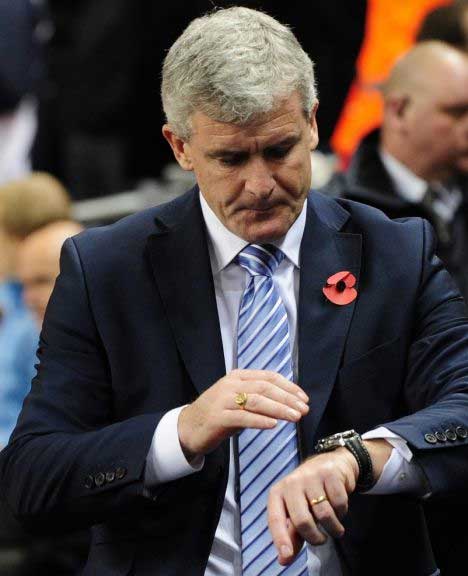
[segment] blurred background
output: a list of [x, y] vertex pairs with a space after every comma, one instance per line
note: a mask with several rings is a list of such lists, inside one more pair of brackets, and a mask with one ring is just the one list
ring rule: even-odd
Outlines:
[[[189, 2], [174, 0], [163, 10], [152, 0], [0, 0], [0, 126], [10, 121], [10, 132], [17, 131], [13, 138], [3, 127], [0, 136], [0, 178], [4, 181], [29, 169], [49, 172], [60, 179], [69, 190], [74, 201], [99, 198], [120, 192], [139, 190], [143, 206], [152, 190], [157, 197], [186, 186], [187, 177], [176, 168], [169, 148], [161, 136], [163, 117], [159, 94], [160, 67], [166, 50], [193, 18], [217, 6], [227, 6], [233, 3], [196, 0]], [[317, 176], [320, 185], [331, 168], [344, 167], [361, 136], [379, 123], [381, 111], [378, 88], [398, 56], [414, 42], [425, 16], [436, 7], [454, 3], [446, 0], [318, 0], [306, 10], [300, 2], [270, 1], [238, 2], [249, 7], [262, 8], [280, 20], [291, 25], [300, 41], [316, 63], [320, 100], [319, 117], [320, 137]], [[80, 218], [93, 220], [93, 205], [85, 205], [77, 210]], [[121, 197], [121, 209], [124, 213], [137, 204], [137, 198]], [[102, 204], [94, 204], [99, 220]], [[113, 217], [119, 206], [112, 202]]]
[[[86, 226], [107, 224], [133, 212], [174, 198], [192, 186], [193, 176], [179, 168], [160, 132], [164, 120], [159, 93], [161, 64], [167, 50], [192, 19], [216, 7], [229, 7], [233, 2], [198, 0], [172, 0], [166, 7], [153, 0], [0, 0], [0, 447], [7, 442], [34, 370], [34, 354], [43, 313], [58, 270], [59, 251], [64, 239]], [[384, 106], [380, 89], [398, 58], [418, 40], [436, 38], [464, 50], [468, 49], [468, 2], [464, 0], [319, 0], [309, 3], [266, 0], [234, 3], [263, 10], [292, 27], [301, 44], [315, 62], [320, 102], [318, 114], [320, 145], [312, 155], [314, 188], [321, 188], [346, 170], [362, 138], [382, 124]], [[23, 532], [0, 501], [0, 576], [77, 574], [87, 554], [87, 534], [37, 538]], [[437, 536], [439, 563], [448, 575], [456, 553], [450, 531], [456, 530], [453, 524]], [[432, 521], [434, 534], [439, 521]]]

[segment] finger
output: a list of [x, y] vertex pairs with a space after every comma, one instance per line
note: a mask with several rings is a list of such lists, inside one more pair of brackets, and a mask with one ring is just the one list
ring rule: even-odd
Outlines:
[[274, 545], [278, 553], [278, 562], [282, 565], [288, 564], [293, 560], [295, 553], [295, 549], [297, 546], [297, 539], [294, 537], [295, 531], [288, 521], [282, 497], [278, 490], [273, 487], [270, 491], [269, 496], [267, 509], [268, 513], [268, 524]]
[[[265, 380], [247, 380], [238, 385], [243, 387], [242, 391], [249, 395], [249, 403], [248, 410], [254, 407], [254, 395], [265, 397], [292, 409], [300, 412], [301, 416], [308, 413], [309, 409], [308, 405], [297, 397], [298, 396], [272, 383]], [[259, 411], [254, 409], [253, 411]]]
[[304, 540], [299, 534], [296, 530], [290, 519], [287, 519], [287, 526], [290, 537], [293, 544], [293, 560], [301, 550], [304, 544]]
[[243, 408], [239, 408], [236, 404], [234, 398], [233, 405], [233, 410], [237, 411], [241, 410], [242, 411], [259, 414], [273, 418], [295, 422], [299, 421], [302, 416], [301, 412], [281, 402], [274, 401], [267, 397], [256, 393], [248, 393], [246, 402]]
[[280, 374], [276, 372], [265, 370], [255, 370], [237, 369], [231, 372], [232, 375], [242, 380], [265, 380], [299, 397], [302, 401], [306, 402], [310, 401], [308, 395], [303, 391], [301, 387], [286, 378]]
[[325, 487], [329, 502], [335, 512], [337, 518], [341, 521], [346, 515], [348, 511], [348, 494], [345, 486], [341, 480], [335, 477], [325, 480]]
[[331, 536], [335, 538], [341, 538], [344, 534], [344, 528], [340, 521], [339, 521], [333, 508], [328, 500], [309, 506], [316, 523], [319, 525]]
[[246, 428], [263, 429], [273, 429], [278, 423], [277, 419], [244, 410], [236, 409], [238, 410], [227, 410], [223, 412], [223, 426], [228, 429], [236, 431]]
[[318, 527], [312, 514], [305, 494], [299, 491], [295, 490], [286, 494], [284, 498], [287, 514], [299, 535], [313, 545], [321, 545], [326, 541], [327, 537]]

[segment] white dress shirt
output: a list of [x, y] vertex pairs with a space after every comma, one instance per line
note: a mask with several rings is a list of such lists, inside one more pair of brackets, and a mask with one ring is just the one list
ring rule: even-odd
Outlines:
[[[424, 197], [428, 188], [429, 183], [419, 177], [415, 174], [406, 166], [383, 149], [379, 149], [379, 154], [383, 164], [389, 175], [394, 185], [396, 193], [405, 200], [412, 203], [422, 203]], [[450, 222], [453, 218], [462, 201], [462, 194], [460, 190], [456, 188], [449, 188], [438, 182], [431, 182], [430, 185], [437, 193], [437, 197], [433, 202], [432, 207], [435, 213], [445, 222]]]
[[[200, 194], [201, 206], [208, 233], [208, 243], [226, 367], [228, 372], [237, 366], [237, 319], [241, 298], [247, 283], [248, 273], [232, 260], [248, 243], [225, 228]], [[182, 407], [170, 411], [161, 419], [155, 432], [147, 460], [145, 475], [145, 483], [148, 488], [199, 471], [205, 462], [203, 458], [189, 464], [185, 458], [180, 445], [177, 432], [177, 420]], [[229, 476], [223, 508], [204, 576], [236, 576], [241, 574], [241, 546], [239, 506], [235, 499], [235, 469], [231, 442]], [[297, 308], [299, 289], [299, 252], [306, 219], [306, 202], [301, 213], [284, 238], [275, 243], [286, 256], [275, 272], [274, 281], [282, 297], [287, 313], [289, 324], [294, 373], [297, 377]], [[365, 434], [364, 438], [385, 438], [395, 447], [379, 480], [369, 494], [422, 491], [423, 481], [419, 468], [411, 461], [412, 455], [405, 441], [385, 428], [380, 428]], [[342, 572], [333, 539], [329, 538], [323, 546], [308, 546], [308, 566], [310, 576], [341, 576]]]

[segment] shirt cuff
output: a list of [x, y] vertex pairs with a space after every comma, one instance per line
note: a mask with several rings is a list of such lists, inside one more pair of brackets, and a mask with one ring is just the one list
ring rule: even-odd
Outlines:
[[408, 446], [407, 441], [402, 438], [398, 435], [384, 427], [379, 427], [362, 435], [362, 440], [379, 439], [384, 439], [388, 441], [393, 447], [399, 453], [403, 459], [409, 462], [413, 459], [413, 454]]
[[188, 463], [180, 444], [177, 427], [179, 415], [185, 406], [182, 406], [169, 411], [162, 417], [155, 431], [146, 461], [145, 474], [145, 487], [150, 488], [163, 483], [175, 480], [202, 469], [204, 464], [204, 459], [203, 455]]
[[378, 495], [404, 493], [411, 493], [422, 497], [425, 493], [426, 489], [425, 477], [419, 466], [412, 459], [413, 455], [405, 440], [396, 434], [383, 427], [380, 427], [362, 435], [362, 440], [377, 439], [386, 439], [393, 447], [390, 457], [384, 466], [383, 470], [376, 484], [368, 491], [364, 494], [373, 495]]

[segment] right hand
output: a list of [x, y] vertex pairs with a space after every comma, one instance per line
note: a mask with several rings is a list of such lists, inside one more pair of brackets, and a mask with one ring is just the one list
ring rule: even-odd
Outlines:
[[[178, 421], [178, 433], [181, 446], [187, 459], [206, 454], [214, 449], [224, 440], [245, 428], [268, 429], [275, 427], [278, 419], [296, 422], [309, 411], [307, 403], [309, 399], [300, 387], [275, 372], [260, 370], [247, 370], [235, 369], [215, 383], [193, 402], [181, 411]], [[236, 394], [246, 392], [249, 397], [244, 410], [235, 403]]]

